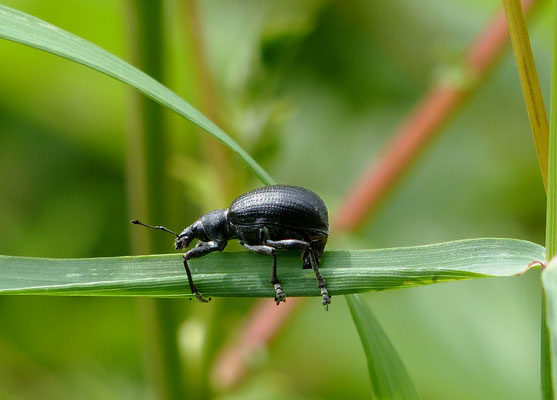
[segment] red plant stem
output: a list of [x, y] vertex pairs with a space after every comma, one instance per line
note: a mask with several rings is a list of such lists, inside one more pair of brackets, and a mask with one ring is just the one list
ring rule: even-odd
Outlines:
[[407, 169], [412, 160], [417, 156], [448, 116], [464, 98], [464, 92], [440, 86], [431, 89], [420, 102], [407, 120], [402, 126], [387, 150], [379, 160], [375, 161], [356, 183], [343, 202], [332, 223], [334, 232], [345, 231], [351, 231], [363, 222], [364, 218], [377, 208], [384, 196]]
[[[354, 230], [379, 205], [380, 201], [406, 170], [430, 139], [434, 136], [471, 91], [473, 87], [456, 87], [437, 82], [422, 98], [399, 129], [394, 135], [394, 139], [379, 161], [374, 161], [345, 198], [338, 210], [333, 221], [333, 232]], [[289, 298], [289, 303], [276, 307], [272, 300], [262, 300], [240, 327], [238, 338], [223, 349], [215, 362], [215, 368], [213, 372], [213, 382], [220, 388], [232, 387], [241, 381], [248, 369], [248, 361], [257, 350], [267, 345], [277, 333], [279, 328], [301, 299]], [[470, 75], [477, 81], [485, 76], [493, 66], [509, 40], [505, 12], [501, 10], [472, 44], [465, 60], [465, 65]], [[536, 0], [521, 0], [526, 15]]]
[[[436, 135], [458, 107], [476, 85], [472, 84], [459, 87], [436, 82], [419, 102], [406, 120], [394, 134], [394, 139], [378, 160], [374, 160], [363, 174], [354, 184], [342, 202], [333, 220], [333, 231], [352, 231], [362, 224], [369, 215], [376, 210], [390, 189], [394, 186], [431, 139]], [[472, 76], [474, 81], [481, 80], [493, 66], [509, 40], [506, 18], [502, 9], [471, 46], [465, 60], [466, 75]], [[522, 0], [525, 15], [531, 8], [535, 0]]]
[[232, 387], [242, 379], [248, 370], [251, 358], [259, 351], [263, 350], [274, 336], [275, 336], [284, 322], [300, 299], [298, 298], [289, 298], [287, 302], [282, 304], [278, 308], [273, 299], [265, 299], [259, 301], [245, 321], [244, 327], [239, 331], [239, 335], [220, 352], [215, 361], [215, 367], [213, 371], [212, 381], [215, 387], [222, 390]]

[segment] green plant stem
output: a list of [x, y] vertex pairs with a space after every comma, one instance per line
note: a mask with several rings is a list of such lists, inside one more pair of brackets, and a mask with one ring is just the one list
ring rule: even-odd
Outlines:
[[503, 0], [512, 44], [527, 110], [534, 139], [535, 145], [544, 185], [547, 189], [548, 161], [548, 122], [542, 94], [534, 59], [531, 47], [524, 15], [520, 0]]
[[[551, 259], [555, 253], [555, 154], [555, 96], [554, 92], [555, 82], [555, 49], [554, 53], [552, 77], [551, 114], [551, 132], [548, 126], [545, 108], [524, 16], [520, 0], [503, 0], [507, 17], [508, 25], [522, 88], [537, 153], [543, 181], [547, 192], [547, 213], [546, 236], [547, 260]], [[541, 354], [540, 359], [542, 395], [544, 399], [553, 399], [552, 369], [550, 353], [549, 333], [546, 323], [546, 297], [542, 289], [541, 332]]]
[[548, 262], [555, 256], [557, 249], [557, 5], [554, 12], [554, 33], [551, 80], [551, 98], [550, 119], [549, 140], [548, 163], [548, 177], [546, 227], [546, 257]]
[[[557, 248], [557, 4], [554, 5], [553, 32], [553, 43], [551, 85], [550, 114], [548, 165], [547, 201], [546, 220], [546, 265], [548, 265], [555, 256]], [[556, 371], [552, 364], [550, 338], [547, 328], [546, 319], [548, 306], [547, 302], [547, 298], [544, 293], [542, 296], [542, 301], [541, 346], [541, 364], [542, 394], [544, 399], [553, 399], [554, 395], [555, 384], [557, 379], [553, 376]]]
[[[129, 180], [137, 184], [129, 184], [129, 206], [133, 219], [139, 215], [144, 219], [165, 223], [169, 209], [169, 197], [165, 168], [167, 158], [165, 125], [163, 111], [159, 104], [146, 97], [133, 93], [134, 114], [135, 120], [130, 130], [128, 141], [130, 145], [127, 175]], [[147, 360], [146, 367], [156, 390], [157, 398], [166, 399], [180, 399], [184, 397], [183, 377], [177, 342], [177, 329], [179, 322], [170, 302], [159, 299], [140, 299], [138, 304], [142, 319], [144, 346]], [[130, 40], [133, 57], [140, 68], [159, 81], [163, 81], [163, 24], [162, 3], [154, 0], [132, 0], [128, 5], [131, 29]], [[148, 253], [166, 248], [165, 238], [150, 231], [134, 232], [133, 238], [144, 236], [139, 245], [133, 245], [134, 250]]]

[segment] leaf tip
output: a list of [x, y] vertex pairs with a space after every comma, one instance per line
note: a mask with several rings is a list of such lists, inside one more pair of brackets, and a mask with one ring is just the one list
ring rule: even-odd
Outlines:
[[524, 270], [514, 275], [517, 276], [521, 276], [523, 275], [531, 269], [539, 267], [541, 267], [541, 269], [544, 269], [545, 268], [545, 264], [542, 262], [537, 260], [533, 260], [535, 261], [530, 262]]

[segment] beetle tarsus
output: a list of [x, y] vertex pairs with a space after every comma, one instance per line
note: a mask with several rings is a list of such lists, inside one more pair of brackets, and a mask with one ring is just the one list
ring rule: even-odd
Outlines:
[[200, 292], [196, 290], [195, 295], [197, 299], [197, 300], [203, 303], [208, 303], [211, 299], [212, 298], [207, 299], [203, 298]]
[[326, 311], [328, 311], [328, 306], [331, 302], [331, 298], [328, 293], [327, 289], [323, 286], [322, 288], [321, 286], [322, 303], [324, 306]]
[[274, 284], [275, 294], [275, 301], [278, 306], [281, 302], [286, 302], [286, 296], [280, 284], [279, 283], [275, 283], [277, 284]]

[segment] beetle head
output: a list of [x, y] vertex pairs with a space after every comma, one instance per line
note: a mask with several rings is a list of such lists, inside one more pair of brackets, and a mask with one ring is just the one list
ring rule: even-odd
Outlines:
[[184, 249], [188, 247], [194, 238], [202, 239], [200, 234], [203, 230], [198, 220], [194, 223], [183, 230], [177, 238], [175, 242], [175, 248], [178, 250]]
[[204, 215], [191, 225], [183, 230], [181, 234], [177, 236], [175, 246], [177, 250], [184, 249], [188, 247], [192, 240], [197, 239], [204, 242], [214, 241], [223, 243], [230, 239], [230, 233], [229, 224], [227, 218], [227, 210], [221, 209], [217, 210], [214, 210]]

